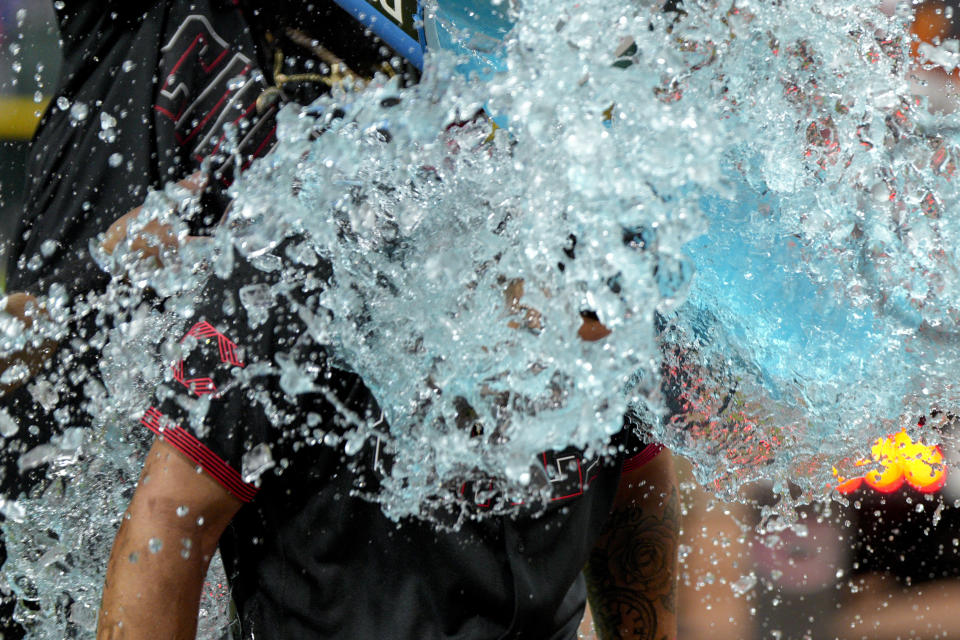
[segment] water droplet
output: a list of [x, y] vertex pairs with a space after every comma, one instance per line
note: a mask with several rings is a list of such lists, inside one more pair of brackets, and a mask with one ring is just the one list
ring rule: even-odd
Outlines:
[[753, 588], [757, 581], [756, 576], [752, 573], [744, 575], [734, 582], [730, 583], [730, 587], [737, 596], [741, 596], [743, 595]]
[[264, 284], [253, 284], [242, 287], [239, 291], [239, 297], [241, 303], [247, 311], [247, 317], [251, 328], [256, 328], [265, 322], [269, 316], [270, 310], [275, 304], [274, 296], [269, 286]]
[[155, 554], [160, 552], [163, 546], [162, 540], [158, 538], [151, 538], [148, 542], [148, 548], [151, 553]]
[[0, 409], [0, 435], [6, 438], [14, 436], [19, 430], [19, 426], [15, 420], [4, 409]]
[[257, 481], [263, 473], [275, 466], [270, 448], [265, 442], [257, 445], [243, 455], [242, 460], [242, 478], [244, 482], [253, 483]]
[[115, 128], [117, 124], [117, 120], [111, 115], [105, 111], [100, 111], [100, 125], [102, 130], [105, 130]]
[[89, 108], [85, 103], [79, 102], [75, 102], [70, 109], [71, 118], [75, 121], [81, 121], [85, 120], [89, 112]]
[[233, 77], [228, 81], [227, 88], [230, 91], [236, 91], [242, 88], [250, 79], [246, 76], [241, 74]]

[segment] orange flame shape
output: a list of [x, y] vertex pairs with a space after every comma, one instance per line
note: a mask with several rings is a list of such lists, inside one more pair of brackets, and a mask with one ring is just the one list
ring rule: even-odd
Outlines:
[[856, 462], [855, 467], [874, 466], [862, 476], [850, 478], [842, 477], [834, 466], [833, 473], [838, 482], [837, 491], [843, 494], [848, 494], [860, 488], [863, 483], [881, 493], [893, 493], [905, 483], [922, 493], [934, 493], [945, 485], [947, 471], [942, 452], [938, 445], [930, 446], [912, 440], [904, 428], [899, 433], [878, 439], [871, 448], [871, 459]]

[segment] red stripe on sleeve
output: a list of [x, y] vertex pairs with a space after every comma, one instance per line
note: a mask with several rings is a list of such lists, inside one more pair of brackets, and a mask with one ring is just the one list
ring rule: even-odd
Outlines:
[[665, 448], [662, 444], [653, 443], [648, 445], [637, 454], [624, 461], [621, 472], [626, 473], [635, 470], [643, 466], [655, 458]]
[[177, 425], [165, 424], [164, 415], [154, 407], [150, 407], [139, 421], [156, 435], [175, 448], [200, 467], [233, 495], [246, 504], [256, 496], [258, 489], [255, 485], [244, 482], [240, 473], [232, 467], [189, 432]]

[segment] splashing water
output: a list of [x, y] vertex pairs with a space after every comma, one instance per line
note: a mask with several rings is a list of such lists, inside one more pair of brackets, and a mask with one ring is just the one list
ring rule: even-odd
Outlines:
[[[226, 279], [233, 271], [233, 247], [257, 268], [268, 271], [330, 263], [332, 283], [303, 304], [285, 295], [284, 283], [270, 291], [245, 289], [240, 302], [269, 316], [272, 297], [295, 306], [310, 334], [365, 380], [383, 408], [389, 432], [356, 417], [343, 437], [348, 454], [373, 437], [383, 438], [393, 464], [376, 498], [390, 517], [431, 516], [441, 487], [478, 473], [499, 479], [509, 495], [538, 495], [529, 467], [536, 453], [571, 446], [602, 454], [628, 409], [645, 420], [649, 434], [694, 461], [700, 480], [731, 497], [746, 480], [769, 476], [786, 498], [788, 482], [801, 487], [804, 500], [823, 493], [834, 463], [899, 425], [915, 428], [917, 416], [960, 411], [951, 373], [958, 370], [956, 339], [960, 297], [955, 159], [958, 153], [951, 116], [932, 116], [909, 93], [905, 20], [850, 1], [685, 2], [683, 15], [625, 2], [531, 0], [510, 8], [514, 27], [501, 45], [507, 71], [468, 79], [453, 71], [461, 61], [442, 51], [428, 55], [423, 81], [410, 89], [383, 78], [358, 91], [337, 91], [307, 108], [288, 106], [279, 116], [277, 149], [239, 180], [230, 219], [210, 241], [192, 243], [164, 257], [165, 269], [134, 268], [129, 287], [113, 284], [104, 304], [114, 314], [102, 395], [83, 446], [97, 455], [49, 459], [51, 476], [66, 482], [78, 516], [62, 534], [108, 541], [124, 501], [104, 503], [110, 481], [127, 488], [136, 474], [124, 433], [146, 398], [209, 270]], [[29, 527], [42, 527], [63, 505], [61, 488], [19, 502], [29, 518], [4, 525], [15, 553], [4, 574], [56, 624], [74, 624], [76, 638], [92, 634], [91, 616], [62, 617], [56, 605], [65, 592], [77, 611], [95, 611], [99, 574], [93, 565], [47, 562]], [[293, 396], [312, 385], [309, 362], [278, 361], [282, 387]], [[165, 218], [181, 231], [170, 203], [184, 198], [173, 188], [151, 196], [143, 215]], [[590, 311], [612, 332], [599, 342], [579, 340], [581, 313]], [[137, 306], [135, 292], [148, 286], [169, 299], [167, 317]], [[12, 348], [66, 323], [41, 323], [5, 338]], [[103, 264], [129, 272], [131, 256], [120, 249]], [[497, 132], [477, 114], [482, 107], [507, 123]], [[84, 314], [85, 308], [59, 304], [61, 316]]]
[[[902, 26], [897, 19], [841, 3], [781, 7], [690, 5], [683, 17], [607, 4], [554, 13], [533, 2], [520, 9], [506, 44], [508, 72], [488, 82], [462, 82], [438, 56], [423, 85], [402, 92], [390, 86], [319, 102], [313, 112], [346, 114], [314, 121], [289, 111], [278, 154], [241, 188], [239, 211], [270, 211], [270, 232], [260, 217], [238, 236], [249, 255], [279, 242], [278, 230], [308, 234], [303, 248], [333, 263], [335, 283], [318, 300], [334, 319], [314, 329], [369, 384], [386, 412], [396, 461], [383, 505], [395, 517], [426, 502], [437, 485], [476, 468], [522, 491], [532, 457], [547, 446], [600, 450], [628, 406], [650, 419], [655, 436], [696, 460], [702, 477], [728, 493], [757, 475], [776, 475], [818, 492], [827, 477], [815, 462], [843, 451], [824, 446], [827, 435], [837, 443], [955, 405], [950, 380], [930, 384], [952, 361], [948, 347], [957, 307], [951, 221], [940, 214], [956, 196], [944, 168], [946, 122], [929, 115], [907, 94]], [[593, 310], [613, 333], [598, 344], [573, 339], [583, 310]], [[478, 103], [509, 120], [509, 136], [469, 119]], [[483, 440], [470, 439], [464, 421], [482, 426]], [[307, 142], [317, 125], [325, 134]]]

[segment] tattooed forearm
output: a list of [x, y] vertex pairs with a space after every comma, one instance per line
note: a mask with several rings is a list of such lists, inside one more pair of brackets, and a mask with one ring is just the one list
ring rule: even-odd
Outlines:
[[619, 495], [601, 536], [592, 552], [585, 572], [589, 597], [596, 627], [602, 639], [633, 639], [656, 640], [675, 637], [677, 543], [679, 523], [679, 496], [671, 474], [664, 474], [657, 483], [641, 480], [628, 491], [629, 495], [624, 499]]

